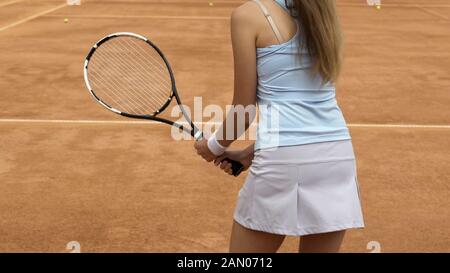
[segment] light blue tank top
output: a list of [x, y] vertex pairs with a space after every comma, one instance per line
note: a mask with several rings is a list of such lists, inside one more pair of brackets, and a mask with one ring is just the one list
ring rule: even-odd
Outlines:
[[[297, 23], [297, 33], [287, 42], [262, 48], [257, 48], [257, 72], [258, 76], [257, 99], [259, 118], [255, 149], [261, 149], [308, 144], [313, 143], [351, 139], [345, 120], [336, 100], [336, 93], [335, 86], [330, 83], [323, 85], [321, 76], [311, 77], [310, 70], [312, 62], [305, 50], [300, 51], [299, 44], [300, 26], [298, 20], [294, 17]], [[287, 10], [284, 0], [275, 1]]]

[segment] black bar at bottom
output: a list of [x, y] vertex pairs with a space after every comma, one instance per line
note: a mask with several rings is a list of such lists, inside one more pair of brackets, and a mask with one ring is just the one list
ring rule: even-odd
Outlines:
[[303, 272], [310, 268], [318, 270], [340, 270], [356, 269], [363, 270], [357, 264], [366, 266], [372, 271], [391, 269], [395, 266], [399, 266], [402, 270], [415, 269], [419, 266], [426, 266], [430, 270], [432, 265], [437, 268], [444, 267], [449, 257], [449, 254], [228, 254], [224, 253], [210, 254], [157, 253], [151, 254], [83, 254], [0, 254], [0, 264], [5, 268], [19, 269], [28, 267], [35, 271], [40, 268], [46, 269], [76, 270], [83, 273], [87, 269], [99, 269], [102, 273], [106, 270], [126, 270], [125, 272], [226, 272], [234, 273], [243, 272]]

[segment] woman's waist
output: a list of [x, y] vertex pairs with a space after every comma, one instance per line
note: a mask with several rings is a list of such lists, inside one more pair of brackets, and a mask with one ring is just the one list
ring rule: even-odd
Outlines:
[[316, 103], [311, 103], [299, 101], [289, 102], [284, 101], [280, 102], [274, 101], [264, 102], [260, 100], [258, 102], [258, 112], [259, 116], [258, 129], [260, 131], [266, 131], [282, 133], [303, 132], [319, 133], [325, 131], [340, 130], [347, 127], [343, 114], [335, 99], [324, 102]]
[[291, 88], [277, 87], [265, 88], [259, 87], [257, 93], [257, 103], [262, 104], [274, 103], [282, 105], [287, 104], [297, 104], [320, 103], [335, 103], [336, 99], [336, 93], [334, 89], [325, 89], [321, 90], [304, 88], [296, 88], [298, 89]]
[[268, 164], [308, 164], [326, 162], [331, 162], [349, 160], [355, 160], [355, 156], [351, 139], [343, 139], [345, 140], [327, 141], [298, 145], [282, 146], [271, 148], [256, 149], [253, 163], [255, 167]]

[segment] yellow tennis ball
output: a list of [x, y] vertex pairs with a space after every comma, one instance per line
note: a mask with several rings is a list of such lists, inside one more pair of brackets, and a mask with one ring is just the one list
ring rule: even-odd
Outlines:
[[64, 23], [68, 23], [69, 19], [67, 18], [65, 18], [64, 21]]
[[377, 5], [376, 8], [378, 10], [382, 9], [381, 8], [381, 5]]

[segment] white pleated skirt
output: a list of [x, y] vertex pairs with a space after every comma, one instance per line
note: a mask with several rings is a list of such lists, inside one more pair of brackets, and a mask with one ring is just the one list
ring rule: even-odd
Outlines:
[[240, 191], [234, 216], [235, 221], [249, 229], [276, 234], [295, 236], [323, 233], [364, 227], [364, 223], [360, 200], [355, 157], [351, 140], [344, 140], [275, 148], [276, 149], [256, 150], [254, 159], [245, 183]]

